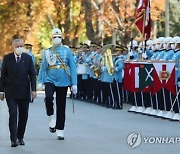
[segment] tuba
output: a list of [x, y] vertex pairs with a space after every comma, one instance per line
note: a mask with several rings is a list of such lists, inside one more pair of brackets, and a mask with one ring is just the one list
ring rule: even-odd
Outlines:
[[115, 74], [114, 73], [114, 69], [113, 56], [111, 49], [107, 49], [105, 53], [104, 52], [105, 61], [105, 65], [107, 68], [108, 73], [111, 75]]
[[108, 73], [111, 75], [115, 74], [114, 73], [114, 68], [113, 57], [115, 54], [111, 52], [114, 51], [115, 45], [111, 44], [110, 44], [108, 45], [103, 46], [103, 50], [104, 52], [103, 56], [104, 60], [104, 64], [107, 68]]

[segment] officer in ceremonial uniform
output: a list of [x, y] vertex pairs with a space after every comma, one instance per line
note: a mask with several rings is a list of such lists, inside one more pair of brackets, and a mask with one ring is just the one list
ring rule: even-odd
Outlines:
[[[53, 41], [53, 45], [50, 49], [45, 50], [42, 58], [42, 62], [39, 73], [38, 78], [38, 89], [42, 89], [44, 84], [45, 86], [45, 103], [47, 116], [49, 117], [49, 128], [52, 133], [56, 132], [58, 141], [59, 140], [64, 140], [65, 115], [66, 101], [67, 90], [70, 85], [72, 90], [73, 94], [77, 94], [77, 75], [75, 61], [73, 57], [73, 55], [70, 49], [66, 46], [62, 45], [62, 34], [60, 29], [58, 28], [54, 28], [51, 33], [52, 43]], [[56, 120], [54, 120], [53, 114], [54, 116], [53, 98], [54, 92], [56, 92]]]

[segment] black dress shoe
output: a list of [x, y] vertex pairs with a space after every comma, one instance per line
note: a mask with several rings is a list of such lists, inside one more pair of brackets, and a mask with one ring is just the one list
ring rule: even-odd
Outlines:
[[52, 133], [55, 133], [56, 132], [56, 128], [54, 127], [55, 128], [49, 127], [49, 131]]
[[59, 136], [58, 135], [57, 140], [64, 140], [64, 137]]
[[19, 139], [18, 142], [19, 145], [25, 145], [25, 141], [24, 143], [23, 139]]
[[18, 146], [18, 142], [16, 141], [11, 141], [11, 147], [17, 147]]

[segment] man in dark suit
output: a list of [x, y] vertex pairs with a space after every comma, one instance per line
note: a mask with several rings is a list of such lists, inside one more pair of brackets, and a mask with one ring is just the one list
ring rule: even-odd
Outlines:
[[8, 109], [9, 107], [9, 127], [10, 133], [11, 147], [15, 147], [19, 145], [25, 145], [24, 140], [23, 141], [27, 121], [28, 117], [28, 113], [29, 105], [30, 100], [36, 98], [36, 77], [35, 70], [31, 56], [25, 53], [23, 53], [24, 48], [24, 44], [22, 40], [20, 39], [14, 39], [12, 43], [12, 45], [14, 52], [8, 54], [4, 56], [2, 66], [0, 81], [0, 100], [4, 100], [4, 96], [6, 98]]

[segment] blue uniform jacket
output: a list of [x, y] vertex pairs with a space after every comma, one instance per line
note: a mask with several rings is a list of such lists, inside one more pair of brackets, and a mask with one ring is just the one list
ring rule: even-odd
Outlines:
[[153, 51], [148, 49], [146, 49], [147, 58], [150, 59], [153, 55]]
[[49, 82], [53, 84], [58, 87], [62, 87], [74, 85], [77, 85], [77, 74], [75, 61], [70, 48], [64, 46], [60, 46], [56, 47], [53, 46], [52, 48], [53, 48], [63, 61], [64, 63], [67, 67], [67, 71], [70, 73], [71, 77], [68, 76], [68, 75], [63, 68], [48, 69], [49, 66], [54, 65], [62, 65], [58, 58], [56, 56], [51, 50], [51, 48], [45, 50], [42, 58], [42, 62], [39, 73], [38, 78], [38, 83], [42, 83], [43, 84]]
[[159, 51], [159, 52], [155, 59], [158, 60], [162, 59], [163, 55], [164, 57], [165, 52], [166, 51], [163, 50]]
[[[175, 70], [176, 78], [176, 85], [179, 77], [180, 79], [180, 62], [177, 62], [175, 66], [176, 72]], [[172, 59], [172, 60], [176, 61], [180, 61], [180, 50], [178, 51], [176, 51], [173, 56]]]
[[151, 58], [149, 59], [154, 60], [156, 59], [156, 58], [159, 53], [159, 51], [155, 51], [157, 52], [154, 52]]
[[106, 66], [102, 66], [101, 69], [101, 74], [100, 78], [101, 82], [105, 82], [112, 83], [113, 81], [113, 76], [108, 73], [107, 68]]
[[122, 60], [120, 59], [124, 57], [116, 57], [113, 59], [115, 68], [114, 77], [115, 81], [122, 83], [122, 71], [124, 67], [124, 63], [121, 61]]
[[162, 60], [171, 60], [174, 54], [174, 50], [169, 50], [168, 52], [167, 50], [162, 58]]

